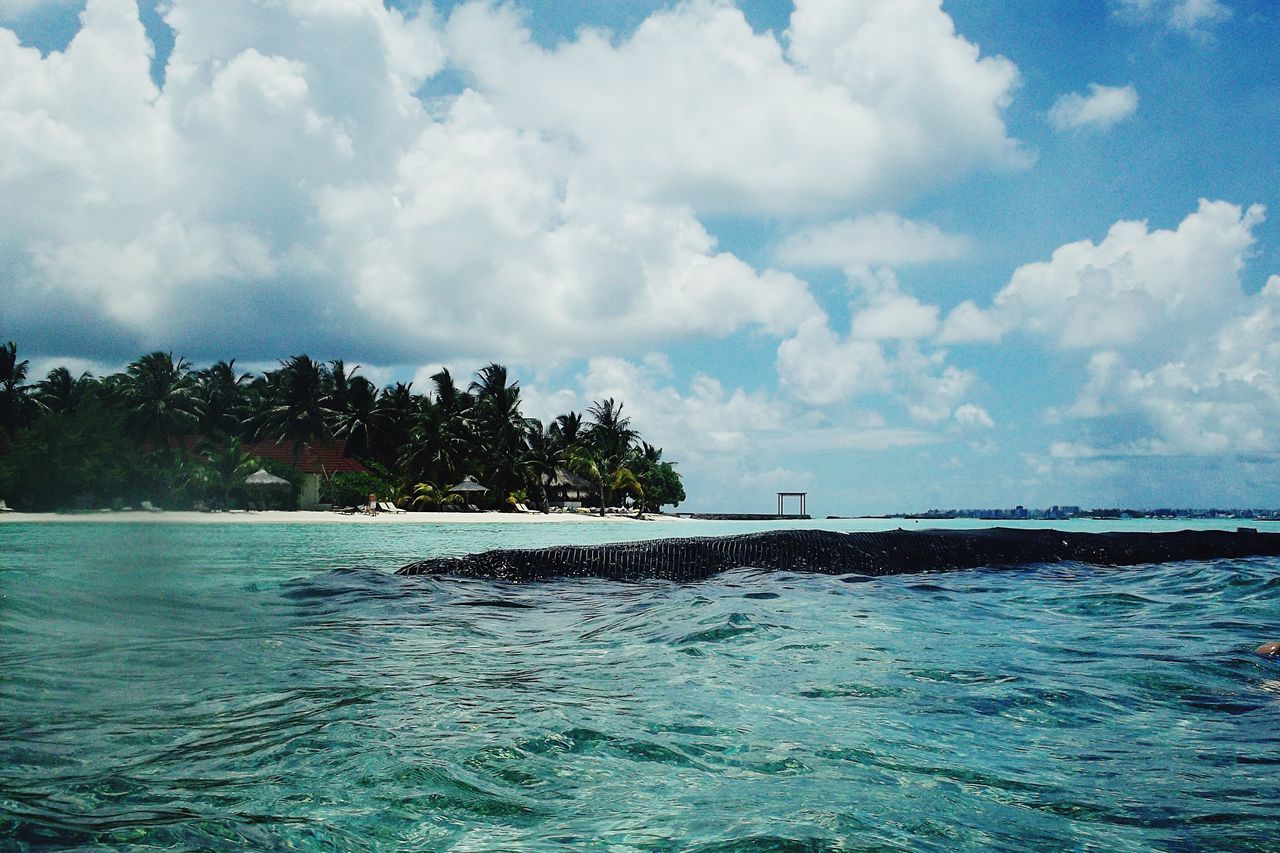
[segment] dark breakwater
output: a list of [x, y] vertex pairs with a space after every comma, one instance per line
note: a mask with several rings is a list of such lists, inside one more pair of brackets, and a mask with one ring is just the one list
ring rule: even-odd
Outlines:
[[770, 570], [877, 576], [1067, 562], [1119, 565], [1280, 555], [1280, 534], [1260, 534], [1256, 530], [1152, 532], [1068, 532], [1051, 529], [993, 529], [848, 532], [834, 530], [788, 529], [715, 537], [665, 539], [597, 545], [564, 545], [533, 549], [498, 549], [465, 556], [427, 559], [402, 567], [399, 575], [429, 574], [525, 581], [562, 577], [591, 577], [631, 581], [653, 579], [683, 582], [704, 580], [719, 572], [742, 567]]

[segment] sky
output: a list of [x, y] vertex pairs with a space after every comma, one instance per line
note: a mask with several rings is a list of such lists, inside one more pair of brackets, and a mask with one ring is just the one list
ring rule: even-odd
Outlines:
[[545, 419], [611, 396], [684, 476], [688, 510], [771, 512], [776, 491], [806, 491], [815, 516], [995, 507], [1280, 507], [1280, 5], [1268, 0], [739, 0], [519, 0], [503, 3], [445, 0], [0, 0], [0, 340], [14, 340], [37, 378], [58, 364], [105, 374], [154, 349], [261, 370], [296, 352], [355, 363], [375, 382], [412, 381], [422, 391], [441, 364], [463, 376], [494, 360], [520, 379], [526, 414]]

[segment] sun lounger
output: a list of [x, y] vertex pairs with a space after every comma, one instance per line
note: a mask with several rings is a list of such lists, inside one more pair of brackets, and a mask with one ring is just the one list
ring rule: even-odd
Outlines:
[[149, 501], [144, 500], [139, 504], [144, 511], [154, 513], [164, 511], [160, 508], [155, 506]]
[[0, 512], [14, 512], [13, 508], [9, 508], [4, 500], [0, 500]]
[[399, 508], [389, 501], [384, 501], [377, 504], [380, 511], [396, 514], [406, 512], [406, 510]]

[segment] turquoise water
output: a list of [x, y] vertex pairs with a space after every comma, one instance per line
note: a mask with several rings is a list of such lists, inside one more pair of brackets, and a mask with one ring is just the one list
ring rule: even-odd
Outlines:
[[[94, 847], [513, 850], [578, 846], [616, 850], [1029, 849], [1275, 849], [1280, 843], [1280, 665], [1250, 654], [1259, 641], [1280, 638], [1280, 562], [1253, 560], [1114, 569], [1078, 565], [874, 579], [735, 572], [688, 586], [577, 581], [526, 586], [394, 577], [393, 568], [420, 557], [485, 548], [743, 531], [745, 525], [620, 523], [592, 525], [191, 526], [160, 524], [0, 524], [0, 848]], [[839, 522], [820, 526], [865, 530], [871, 522]]]

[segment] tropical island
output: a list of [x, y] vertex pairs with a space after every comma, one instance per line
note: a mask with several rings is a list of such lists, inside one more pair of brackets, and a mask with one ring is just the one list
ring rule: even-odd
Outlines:
[[13, 341], [0, 348], [0, 497], [8, 509], [30, 512], [142, 509], [356, 509], [375, 496], [388, 511], [518, 511], [587, 510], [603, 515], [610, 509], [640, 514], [679, 504], [686, 496], [674, 462], [662, 459], [662, 449], [647, 443], [623, 413], [623, 404], [610, 398], [594, 402], [584, 413], [569, 411], [546, 423], [522, 414], [520, 386], [502, 365], [490, 363], [464, 387], [445, 368], [432, 376], [428, 394], [399, 381], [382, 389], [340, 360], [321, 362], [303, 354], [281, 360], [277, 369], [255, 374], [238, 370], [234, 359], [196, 370], [186, 358], [159, 351], [142, 355], [122, 372], [99, 377], [58, 367], [34, 382]]

